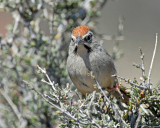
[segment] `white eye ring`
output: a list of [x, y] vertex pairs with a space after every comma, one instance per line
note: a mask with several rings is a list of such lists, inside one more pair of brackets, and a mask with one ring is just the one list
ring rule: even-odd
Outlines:
[[83, 39], [87, 42], [90, 42], [92, 39], [92, 35], [90, 34], [88, 35]]
[[87, 34], [84, 35], [83, 38], [86, 42], [91, 42], [93, 34], [91, 31], [88, 31]]
[[74, 43], [76, 39], [76, 37], [72, 35], [71, 35], [71, 39]]

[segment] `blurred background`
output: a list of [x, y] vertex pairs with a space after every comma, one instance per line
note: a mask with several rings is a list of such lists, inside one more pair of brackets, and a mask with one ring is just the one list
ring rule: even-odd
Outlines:
[[[155, 42], [156, 33], [160, 33], [160, 17], [159, 15], [160, 11], [159, 4], [160, 6], [160, 1], [158, 0], [151, 0], [153, 1], [147, 0], [115, 0], [113, 1], [108, 1], [108, 2], [105, 6], [102, 11], [102, 15], [98, 20], [97, 31], [100, 33], [104, 33], [108, 35], [114, 35], [117, 31], [117, 22], [120, 16], [124, 17], [124, 33], [123, 33], [125, 38], [120, 44], [120, 49], [124, 51], [124, 56], [116, 62], [117, 71], [120, 76], [129, 77], [133, 79], [135, 75], [138, 78], [141, 74], [141, 72], [131, 65], [134, 63], [142, 63], [139, 61], [141, 61], [139, 57], [139, 47], [141, 47], [145, 55], [145, 65], [147, 75], [149, 73], [148, 72], [151, 60]], [[159, 83], [160, 78], [159, 74], [160, 70], [160, 43], [158, 43], [157, 50], [157, 51], [154, 62], [152, 72], [152, 77], [151, 81], [155, 84]], [[104, 41], [104, 45], [107, 50], [110, 51], [112, 46], [112, 41]]]
[[[25, 85], [23, 81], [24, 80], [31, 82], [37, 90], [42, 93], [50, 93], [50, 87], [40, 81], [47, 78], [37, 70], [37, 64], [46, 69], [47, 73], [51, 80], [55, 82], [60, 88], [65, 88], [69, 81], [68, 75], [66, 71], [66, 59], [68, 55], [68, 47], [70, 40], [71, 31], [78, 25], [87, 24], [97, 37], [103, 44], [105, 48], [112, 56], [114, 58], [117, 70], [119, 76], [132, 79], [136, 77], [138, 81], [141, 75], [141, 70], [132, 67], [133, 63], [141, 64], [139, 48], [141, 47], [145, 55], [145, 65], [146, 75], [147, 77], [156, 38], [156, 33], [160, 33], [160, 19], [159, 15], [160, 11], [160, 0], [88, 0], [63, 0], [57, 0], [53, 1], [49, 0], [30, 0], [32, 1], [24, 0], [1, 0], [0, 3], [0, 81], [0, 127], [6, 128], [11, 127], [18, 127], [23, 128], [27, 127], [31, 128], [40, 127], [52, 128], [59, 125], [60, 117], [63, 121], [63, 115], [59, 116], [57, 109], [45, 102]], [[157, 50], [153, 66], [151, 77], [151, 82], [154, 86], [160, 82], [159, 71], [160, 73], [160, 42], [158, 42]]]
[[[108, 35], [116, 35], [117, 31], [118, 21], [120, 17], [124, 17], [124, 40], [120, 41], [120, 49], [124, 52], [124, 56], [116, 62], [117, 71], [120, 76], [128, 77], [132, 79], [133, 79], [136, 74], [137, 78], [142, 74], [139, 70], [135, 70], [135, 67], [132, 66], [133, 63], [140, 63], [139, 55], [139, 48], [141, 47], [143, 51], [145, 54], [145, 61], [146, 73], [148, 73], [149, 68], [152, 55], [154, 47], [156, 33], [160, 33], [160, 17], [159, 15], [160, 11], [159, 4], [160, 6], [160, 1], [158, 0], [133, 0], [109, 0], [101, 12], [101, 16], [97, 19], [96, 30], [98, 33]], [[153, 84], [157, 84], [159, 82], [160, 78], [158, 74], [160, 71], [160, 45], [158, 42], [157, 52], [156, 54], [152, 72], [152, 77], [151, 81]], [[9, 13], [5, 12], [4, 13], [1, 8], [0, 15], [0, 32], [3, 36], [4, 38], [6, 31], [6, 26], [11, 22], [12, 18], [12, 17]], [[104, 47], [110, 52], [112, 51], [113, 43], [113, 41], [105, 40], [104, 43]]]

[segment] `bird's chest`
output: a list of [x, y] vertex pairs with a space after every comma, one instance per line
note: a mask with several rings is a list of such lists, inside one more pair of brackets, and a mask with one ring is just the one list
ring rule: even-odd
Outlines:
[[71, 78], [72, 76], [73, 81], [75, 80], [76, 82], [85, 84], [86, 85], [90, 87], [91, 86], [93, 86], [94, 81], [90, 74], [92, 70], [91, 63], [89, 57], [89, 55], [81, 56], [77, 55], [73, 55], [72, 57], [71, 55], [69, 60], [73, 60], [75, 61], [70, 61], [69, 71]]
[[76, 56], [74, 60], [75, 60], [73, 67], [75, 69], [73, 69], [75, 73], [77, 76], [78, 77], [82, 79], [86, 79], [87, 78], [88, 79], [89, 74], [91, 70], [91, 65], [89, 60], [89, 56], [79, 57], [81, 56]]

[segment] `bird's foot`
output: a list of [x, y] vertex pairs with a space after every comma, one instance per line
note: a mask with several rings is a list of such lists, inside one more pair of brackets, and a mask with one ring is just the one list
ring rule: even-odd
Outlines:
[[117, 86], [112, 88], [108, 87], [107, 90], [110, 91], [115, 91], [119, 93], [120, 93], [120, 87], [118, 83]]
[[117, 86], [112, 88], [108, 87], [107, 90], [110, 92], [114, 91], [119, 93], [121, 96], [122, 98], [123, 96], [120, 90], [120, 86], [117, 82]]

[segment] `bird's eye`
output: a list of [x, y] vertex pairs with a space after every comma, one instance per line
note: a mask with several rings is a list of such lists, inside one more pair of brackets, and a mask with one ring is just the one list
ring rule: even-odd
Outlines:
[[92, 38], [92, 35], [90, 33], [89, 35], [84, 38], [84, 39], [86, 42], [90, 42]]
[[75, 39], [71, 38], [72, 42], [74, 42], [74, 40]]

